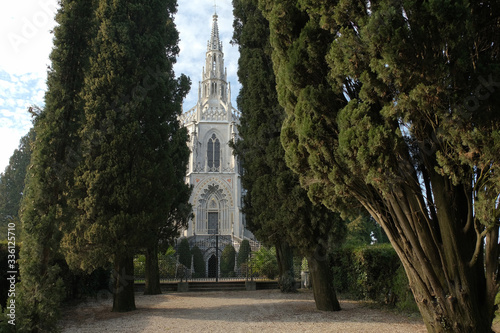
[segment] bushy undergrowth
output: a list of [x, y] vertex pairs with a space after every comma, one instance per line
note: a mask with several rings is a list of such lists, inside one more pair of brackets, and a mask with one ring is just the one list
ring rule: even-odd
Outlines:
[[335, 288], [339, 292], [344, 293], [356, 299], [372, 300], [381, 303], [392, 305], [404, 311], [418, 311], [411, 292], [406, 275], [399, 259], [396, 253], [390, 244], [382, 244], [378, 245], [352, 246], [345, 246], [337, 249], [332, 252], [332, 256]]
[[279, 273], [279, 270], [276, 257], [276, 251], [274, 247], [268, 248], [262, 246], [259, 250], [255, 252], [250, 262], [252, 268], [252, 272], [257, 275], [262, 277], [264, 276], [270, 279], [274, 279]]
[[[169, 247], [165, 253], [161, 253], [158, 255], [158, 259], [159, 273], [161, 278], [176, 278], [176, 271], [177, 263], [176, 252], [173, 247]], [[140, 255], [135, 256], [134, 261], [134, 276], [140, 279], [145, 277], [145, 255]]]

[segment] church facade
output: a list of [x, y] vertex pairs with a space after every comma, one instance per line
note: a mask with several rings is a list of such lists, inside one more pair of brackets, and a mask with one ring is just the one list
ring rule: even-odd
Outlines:
[[186, 178], [187, 183], [193, 185], [193, 191], [190, 199], [193, 209], [193, 218], [189, 221], [188, 228], [182, 231], [181, 237], [187, 237], [191, 246], [197, 245], [204, 253], [204, 257], [207, 267], [206, 271], [209, 277], [214, 276], [214, 270], [218, 270], [220, 254], [226, 245], [232, 244], [238, 252], [240, 242], [244, 239], [254, 240], [253, 234], [245, 228], [245, 218], [242, 212], [242, 196], [244, 191], [241, 186], [240, 173], [238, 160], [229, 143], [238, 139], [238, 128], [240, 112], [231, 105], [231, 89], [230, 84], [227, 80], [227, 70], [224, 66], [224, 56], [222, 43], [219, 38], [217, 15], [214, 13], [210, 38], [207, 45], [206, 60], [202, 72], [202, 79], [199, 83], [197, 105], [182, 113], [180, 118], [181, 124], [188, 129], [190, 137], [189, 145], [191, 152]]

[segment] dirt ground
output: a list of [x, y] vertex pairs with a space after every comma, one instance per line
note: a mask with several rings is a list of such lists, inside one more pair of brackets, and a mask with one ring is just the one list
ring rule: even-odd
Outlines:
[[85, 302], [65, 310], [61, 323], [63, 332], [131, 332], [244, 332], [342, 332], [371, 333], [376, 332], [423, 333], [427, 331], [420, 318], [407, 316], [387, 310], [367, 306], [355, 301], [341, 300], [342, 312], [324, 312], [316, 310], [312, 293], [308, 291], [294, 294], [283, 294], [276, 290], [263, 290], [261, 291], [203, 292], [169, 293], [153, 296], [136, 295], [137, 310], [129, 313], [114, 313], [110, 312], [112, 303], [110, 299]]

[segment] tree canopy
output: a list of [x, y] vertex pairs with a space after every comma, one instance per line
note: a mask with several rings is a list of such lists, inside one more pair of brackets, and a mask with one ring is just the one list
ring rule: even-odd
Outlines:
[[308, 191], [309, 197], [335, 210], [346, 212], [360, 204], [381, 224], [402, 261], [427, 328], [430, 332], [490, 332], [497, 289], [499, 208], [497, 203], [499, 194], [500, 121], [498, 85], [500, 70], [498, 59], [499, 3], [495, 1], [385, 1], [365, 2], [339, 0], [321, 4], [307, 0], [259, 1], [270, 23], [271, 40], [279, 101], [288, 113], [280, 136], [286, 151], [286, 163], [299, 174], [301, 183]]
[[[269, 244], [275, 244], [280, 266], [280, 281], [285, 275], [294, 286], [293, 265], [283, 244], [291, 244], [302, 255], [307, 256], [309, 260], [324, 259], [321, 264], [325, 272], [332, 271], [327, 266], [326, 254], [330, 245], [341, 243], [345, 236], [345, 225], [338, 215], [333, 213], [320, 204], [313, 204], [299, 182], [299, 178], [285, 163], [285, 153], [280, 140], [281, 129], [285, 115], [283, 108], [279, 105], [271, 57], [272, 50], [269, 38], [269, 24], [257, 6], [257, 1], [233, 1], [235, 18], [233, 42], [238, 44], [240, 53], [238, 74], [242, 87], [237, 99], [238, 106], [242, 114], [239, 132], [242, 139], [236, 143], [236, 152], [241, 157], [243, 166], [242, 185], [247, 191], [244, 201], [244, 209], [249, 229], [254, 232], [257, 238]], [[338, 309], [339, 305], [335, 298], [332, 285], [329, 292], [314, 290], [318, 307], [320, 298], [330, 295], [335, 306], [323, 306], [323, 309]], [[320, 284], [330, 284], [331, 273]], [[316, 288], [319, 288], [320, 280], [316, 280]], [[318, 250], [325, 253], [317, 257]], [[321, 267], [312, 263], [312, 267]], [[287, 265], [283, 268], [284, 260]]]

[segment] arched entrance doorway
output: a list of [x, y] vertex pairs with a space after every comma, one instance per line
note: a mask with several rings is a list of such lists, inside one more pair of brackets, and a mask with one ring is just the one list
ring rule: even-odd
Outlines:
[[208, 277], [211, 278], [216, 278], [217, 274], [218, 264], [217, 256], [216, 258], [215, 254], [212, 254], [208, 261]]

